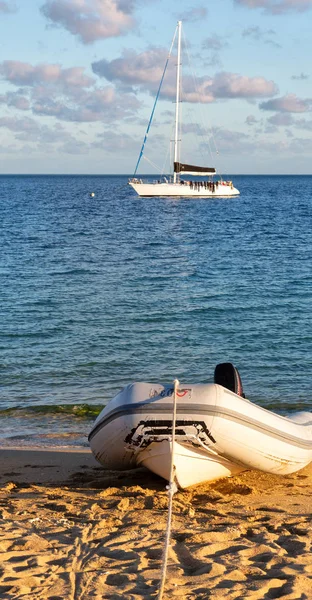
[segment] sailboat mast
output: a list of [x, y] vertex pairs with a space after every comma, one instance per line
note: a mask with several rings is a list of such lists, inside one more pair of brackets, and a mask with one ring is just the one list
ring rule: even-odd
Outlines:
[[[180, 79], [181, 57], [181, 30], [182, 22], [178, 20], [178, 44], [177, 65], [176, 88], [176, 99], [175, 122], [175, 127], [174, 150], [174, 162], [179, 162], [179, 115], [180, 93]], [[178, 173], [174, 172], [174, 178], [173, 180], [175, 184], [177, 180], [177, 174]]]

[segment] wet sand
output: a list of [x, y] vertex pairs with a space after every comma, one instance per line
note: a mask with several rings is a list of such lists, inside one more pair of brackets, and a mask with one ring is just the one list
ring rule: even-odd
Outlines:
[[[168, 505], [166, 482], [143, 469], [125, 472], [105, 471], [98, 465], [89, 451], [15, 449], [2, 449], [1, 453], [0, 476], [0, 596], [2, 600], [85, 600], [89, 599], [132, 600], [157, 598], [160, 579]], [[172, 535], [164, 599], [197, 600], [219, 599], [242, 600], [249, 599], [258, 600], [278, 598], [301, 600], [312, 599], [312, 464], [296, 474], [280, 477], [253, 471], [245, 472], [236, 477], [178, 492], [174, 497]]]

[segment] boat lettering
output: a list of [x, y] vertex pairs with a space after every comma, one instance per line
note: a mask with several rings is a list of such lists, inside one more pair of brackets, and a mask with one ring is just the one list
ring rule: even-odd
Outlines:
[[[181, 398], [182, 398], [188, 395], [189, 398], [191, 398], [191, 392], [192, 392], [191, 388], [182, 388], [177, 390], [177, 396]], [[172, 396], [174, 392], [174, 387], [169, 387], [171, 388], [166, 388], [162, 390], [159, 394], [160, 397], [163, 398]]]

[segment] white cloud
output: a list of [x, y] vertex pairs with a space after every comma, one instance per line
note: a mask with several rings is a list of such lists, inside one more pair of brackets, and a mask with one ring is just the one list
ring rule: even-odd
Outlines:
[[16, 7], [15, 3], [9, 2], [11, 1], [0, 0], [0, 13], [11, 13], [16, 11]]
[[264, 110], [278, 111], [281, 112], [298, 113], [307, 112], [312, 109], [312, 99], [302, 99], [298, 98], [295, 94], [287, 94], [287, 95], [264, 102], [260, 104], [260, 108]]
[[263, 77], [250, 77], [232, 73], [222, 72], [224, 73], [219, 73], [214, 77], [212, 87], [214, 96], [220, 98], [227, 98], [225, 97], [234, 98], [254, 98], [274, 95], [277, 91], [277, 86], [273, 81], [267, 80]]
[[275, 15], [288, 13], [289, 12], [303, 12], [310, 9], [312, 6], [312, 0], [234, 0], [235, 3], [245, 6], [252, 9], [259, 8], [263, 8], [266, 13], [275, 14]]
[[195, 134], [196, 136], [200, 136], [207, 135], [207, 131], [205, 128], [198, 124], [190, 123], [184, 123], [186, 124], [182, 124], [182, 133], [185, 134]]
[[302, 71], [301, 74], [297, 75], [293, 75], [291, 78], [291, 79], [296, 80], [306, 80], [310, 77], [308, 75], [303, 73]]
[[225, 38], [217, 34], [212, 34], [212, 35], [203, 40], [202, 46], [202, 50], [208, 50], [210, 54], [209, 58], [207, 60], [202, 53], [200, 54], [199, 59], [201, 62], [207, 66], [221, 66], [220, 54], [223, 48], [225, 48], [229, 45]]
[[299, 119], [294, 122], [294, 126], [300, 129], [303, 129], [307, 131], [312, 131], [312, 121], [308, 121], [305, 119]]
[[277, 48], [282, 47], [273, 38], [277, 33], [271, 29], [267, 30], [263, 30], [258, 26], [255, 26], [246, 28], [242, 32], [242, 38], [248, 38], [253, 41], [271, 45]]
[[210, 49], [215, 51], [219, 51], [224, 48], [228, 46], [228, 43], [224, 37], [222, 37], [218, 34], [214, 33], [203, 41], [202, 46], [205, 49]]
[[57, 84], [68, 88], [89, 87], [94, 83], [95, 79], [85, 75], [83, 68], [79, 67], [64, 69], [58, 64], [41, 64], [34, 66], [28, 63], [17, 61], [5, 60], [0, 65], [0, 73], [4, 79], [15, 85], [28, 86], [33, 86], [36, 84]]
[[30, 152], [38, 151], [49, 152], [57, 150], [61, 152], [73, 154], [81, 154], [88, 151], [88, 145], [77, 139], [63, 127], [58, 124], [53, 127], [39, 124], [35, 119], [26, 117], [21, 119], [13, 117], [4, 117], [0, 119], [0, 128], [5, 128], [14, 133], [15, 140], [21, 142], [27, 142], [28, 146]]
[[121, 133], [117, 131], [108, 130], [110, 131], [105, 131], [97, 136], [97, 141], [92, 145], [95, 147], [105, 151], [109, 153], [123, 153], [127, 154], [132, 153], [137, 153], [139, 146], [142, 141], [141, 139], [135, 139], [129, 135], [124, 132]]
[[0, 104], [5, 104], [9, 107], [13, 107], [18, 109], [21, 110], [29, 110], [30, 106], [30, 104], [28, 98], [18, 92], [8, 92], [5, 94], [0, 96]]
[[[92, 64], [93, 71], [98, 75], [104, 77], [108, 80], [122, 86], [128, 86], [128, 89], [139, 90], [155, 94], [161, 78], [167, 54], [163, 48], [152, 48], [140, 54], [136, 54], [133, 50], [124, 52], [122, 57], [110, 61], [103, 59]], [[197, 89], [194, 90], [193, 77], [183, 76], [183, 101], [194, 102], [210, 103], [219, 98], [244, 98], [248, 99], [273, 96], [278, 90], [276, 85], [273, 81], [269, 81], [262, 77], [250, 77], [232, 73], [221, 72], [212, 77], [202, 77], [197, 79]], [[172, 100], [175, 96], [175, 68], [172, 63], [168, 68], [162, 89], [162, 96]]]
[[257, 124], [258, 122], [254, 115], [248, 115], [246, 118], [246, 124], [249, 126]]
[[193, 7], [183, 13], [178, 15], [178, 19], [182, 20], [184, 22], [193, 22], [200, 21], [206, 18], [208, 14], [207, 8], [203, 6], [196, 6], [198, 7]]
[[[156, 91], [160, 81], [168, 54], [168, 51], [162, 48], [152, 48], [138, 55], [134, 50], [124, 50], [122, 57], [109, 61], [105, 59], [92, 63], [92, 71], [101, 77], [105, 77], [108, 81], [115, 81], [127, 86], [141, 86], [152, 92]], [[169, 64], [169, 74], [175, 75]]]
[[276, 114], [269, 118], [268, 121], [271, 125], [278, 126], [286, 126], [288, 127], [293, 124], [294, 121], [292, 115], [288, 113], [276, 113]]
[[312, 141], [311, 136], [308, 138], [296, 138], [287, 132], [287, 137], [281, 140], [275, 140], [271, 136], [276, 132], [276, 127], [271, 126], [261, 136], [261, 132], [255, 132], [253, 136], [249, 136], [241, 132], [233, 131], [223, 128], [215, 129], [214, 133], [218, 140], [218, 146], [223, 154], [235, 155], [239, 154], [247, 156], [257, 155], [263, 157], [264, 155], [273, 158], [271, 156], [282, 157], [284, 161], [287, 157], [292, 157], [297, 154], [304, 154], [308, 155], [312, 153]]
[[30, 109], [35, 115], [55, 117], [60, 120], [82, 122], [91, 122], [101, 120], [105, 121], [123, 119], [136, 113], [141, 105], [135, 95], [119, 94], [111, 84], [100, 88], [95, 85], [96, 79], [85, 74], [84, 69], [77, 67], [65, 69], [56, 64], [42, 64], [34, 66], [29, 63], [14, 61], [5, 61], [0, 64], [0, 73], [3, 79], [12, 84], [20, 87], [19, 92], [9, 92], [4, 95], [0, 96], [0, 103], [22, 110]]
[[40, 129], [39, 125], [35, 120], [30, 118], [26, 118], [20, 119], [12, 117], [2, 117], [0, 120], [0, 127], [4, 127], [14, 132], [22, 132], [20, 131], [26, 132], [29, 134], [37, 134]]
[[132, 15], [134, 4], [132, 0], [123, 1], [113, 0], [46, 0], [41, 9], [44, 15], [52, 25], [61, 26], [80, 39], [83, 43], [88, 44], [98, 40], [122, 35], [126, 33], [135, 26], [135, 21]]

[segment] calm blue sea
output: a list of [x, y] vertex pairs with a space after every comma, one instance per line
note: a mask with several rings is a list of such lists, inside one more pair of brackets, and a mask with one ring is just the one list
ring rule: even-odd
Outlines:
[[102, 407], [126, 384], [133, 381], [170, 382], [175, 378], [185, 383], [212, 382], [215, 364], [230, 360], [239, 368], [247, 398], [281, 414], [312, 410], [312, 335], [311, 331], [312, 293], [312, 176], [232, 176], [234, 184], [242, 192], [239, 198], [206, 200], [139, 199], [122, 176], [0, 176], [0, 445], [86, 445], [90, 425]]

